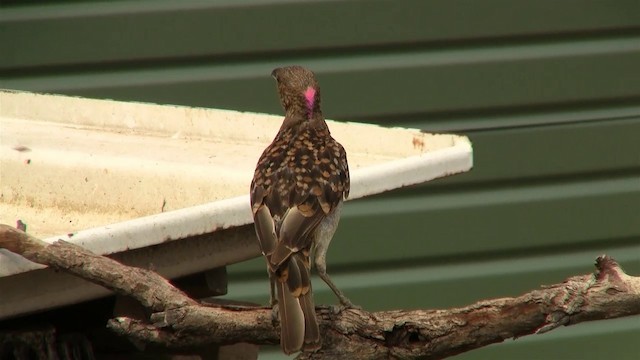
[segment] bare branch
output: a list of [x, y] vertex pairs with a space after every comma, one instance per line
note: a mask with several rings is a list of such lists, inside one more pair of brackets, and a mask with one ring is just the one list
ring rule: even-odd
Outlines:
[[126, 266], [112, 259], [95, 254], [77, 245], [61, 240], [55, 241], [52, 245], [8, 225], [0, 224], [0, 247], [20, 255], [31, 261], [52, 267], [75, 275], [84, 279], [100, 285], [120, 294], [132, 296], [144, 306], [154, 311], [160, 311], [170, 308], [197, 304], [195, 300], [191, 299], [161, 276], [154, 272], [139, 268]]
[[[313, 359], [330, 359], [343, 357], [347, 353], [353, 359], [419, 358], [424, 359], [440, 359], [511, 338], [550, 331], [560, 326], [640, 314], [640, 278], [626, 275], [614, 260], [603, 255], [596, 260], [596, 273], [572, 277], [559, 284], [544, 287], [513, 298], [505, 298], [482, 301], [462, 308], [444, 310], [386, 311], [372, 313], [355, 309], [339, 311], [331, 307], [317, 307], [323, 338], [323, 348], [314, 353], [300, 354], [298, 358]], [[272, 323], [270, 309], [261, 307], [215, 306], [199, 304], [172, 286], [164, 279], [151, 271], [128, 267], [109, 259], [91, 253], [75, 245], [62, 241], [50, 245], [5, 225], [0, 225], [0, 247], [22, 255], [30, 260], [66, 271], [124, 294], [132, 296], [154, 312], [147, 323], [127, 318], [112, 319], [107, 327], [141, 344], [152, 344], [175, 348], [198, 346], [213, 343], [228, 344], [242, 342], [257, 344], [277, 344], [279, 333]]]

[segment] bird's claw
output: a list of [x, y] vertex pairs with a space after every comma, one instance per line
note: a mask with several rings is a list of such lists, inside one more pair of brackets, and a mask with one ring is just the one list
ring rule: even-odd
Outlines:
[[362, 310], [362, 306], [355, 305], [349, 301], [345, 301], [338, 305], [331, 305], [330, 308], [333, 314], [337, 315], [338, 314], [345, 310], [352, 309], [358, 310]]
[[344, 309], [355, 309], [360, 310], [363, 308], [362, 307], [355, 305], [346, 297], [343, 295], [339, 297], [339, 300], [341, 304]]
[[272, 324], [274, 327], [278, 324], [279, 320], [279, 308], [277, 302], [274, 304], [272, 304], [271, 318]]

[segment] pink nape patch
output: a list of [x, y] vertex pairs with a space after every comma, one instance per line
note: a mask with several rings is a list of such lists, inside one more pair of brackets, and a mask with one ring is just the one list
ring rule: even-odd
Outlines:
[[310, 111], [313, 110], [314, 105], [315, 101], [315, 97], [316, 91], [313, 87], [308, 87], [305, 92], [304, 94], [307, 102], [307, 106]]

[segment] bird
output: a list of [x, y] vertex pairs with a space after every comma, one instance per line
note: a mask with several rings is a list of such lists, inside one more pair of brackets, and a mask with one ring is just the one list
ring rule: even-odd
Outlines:
[[316, 317], [309, 271], [313, 265], [321, 279], [330, 287], [345, 308], [355, 307], [352, 303], [335, 285], [326, 272], [326, 253], [339, 222], [343, 201], [348, 197], [350, 188], [349, 170], [346, 151], [342, 145], [332, 137], [321, 110], [320, 88], [313, 71], [296, 65], [277, 68], [271, 74], [276, 81], [280, 102], [285, 112], [285, 117], [279, 130], [272, 142], [265, 148], [257, 163], [250, 189], [250, 202], [258, 241], [266, 262], [270, 281], [270, 303], [280, 320], [281, 346], [284, 353], [291, 354], [300, 351], [315, 351], [321, 347], [320, 331]]

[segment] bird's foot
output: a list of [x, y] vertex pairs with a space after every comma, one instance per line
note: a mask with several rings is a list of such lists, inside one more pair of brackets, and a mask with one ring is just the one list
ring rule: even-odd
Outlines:
[[272, 324], [275, 328], [279, 321], [279, 309], [277, 301], [275, 304], [272, 304], [271, 318]]
[[346, 298], [341, 300], [341, 304], [337, 305], [331, 305], [330, 308], [334, 314], [338, 314], [345, 310], [351, 309], [362, 310], [362, 307], [354, 304]]
[[359, 306], [353, 304], [346, 296], [342, 295], [343, 296], [339, 296], [339, 300], [342, 306], [346, 309], [355, 309], [359, 310], [363, 309]]

